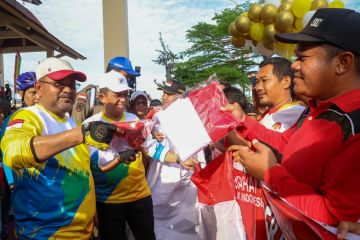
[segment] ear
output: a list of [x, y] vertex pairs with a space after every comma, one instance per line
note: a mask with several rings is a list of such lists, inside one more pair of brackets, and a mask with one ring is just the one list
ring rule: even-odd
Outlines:
[[106, 101], [105, 96], [105, 94], [103, 93], [99, 93], [98, 98], [101, 104], [105, 104], [104, 100], [105, 101]]
[[37, 93], [39, 99], [41, 96], [41, 92], [43, 88], [43, 85], [39, 82], [37, 81], [35, 84], [36, 93]]
[[351, 70], [356, 66], [354, 66], [355, 62], [355, 57], [353, 53], [349, 52], [341, 52], [337, 57], [335, 72], [337, 75], [341, 75]]
[[288, 76], [284, 76], [281, 81], [281, 84], [283, 88], [287, 90], [288, 89], [290, 89], [291, 83], [291, 77], [287, 75]]

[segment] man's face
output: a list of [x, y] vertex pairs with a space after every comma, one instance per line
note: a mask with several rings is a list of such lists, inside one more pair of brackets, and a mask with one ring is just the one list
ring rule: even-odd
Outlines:
[[275, 75], [273, 73], [273, 64], [269, 64], [259, 69], [256, 78], [256, 82], [255, 89], [257, 94], [259, 98], [260, 104], [263, 107], [272, 107], [279, 104], [284, 99], [288, 98], [289, 94], [289, 86], [290, 84], [289, 79], [280, 79]]
[[162, 105], [163, 109], [165, 109], [175, 101], [180, 95], [181, 94], [170, 94], [164, 91], [163, 90], [162, 101]]
[[60, 117], [64, 117], [65, 113], [71, 111], [75, 100], [76, 94], [76, 83], [75, 79], [71, 76], [65, 78], [61, 80], [55, 81], [45, 76], [36, 83], [36, 87], [39, 103], [52, 112]]
[[335, 66], [335, 58], [331, 59], [328, 58], [326, 50], [323, 45], [319, 45], [299, 44], [296, 53], [297, 58], [296, 59], [292, 66], [295, 75], [294, 82], [294, 89], [296, 94], [311, 98], [320, 100], [324, 100], [330, 98], [333, 94], [335, 86], [334, 76]]
[[128, 91], [116, 92], [109, 90], [99, 96], [100, 101], [104, 104], [105, 112], [106, 113], [114, 117], [121, 117], [123, 113], [126, 109], [128, 101]]
[[147, 99], [143, 96], [138, 96], [134, 101], [134, 110], [136, 115], [141, 116], [145, 116], [148, 112], [148, 103]]

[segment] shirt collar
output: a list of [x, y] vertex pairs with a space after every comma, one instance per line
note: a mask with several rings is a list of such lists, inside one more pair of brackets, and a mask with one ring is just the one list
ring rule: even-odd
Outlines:
[[318, 102], [318, 107], [323, 106], [327, 106], [331, 104], [333, 104], [345, 112], [351, 112], [359, 108], [360, 106], [360, 89], [356, 89], [358, 90], [353, 90], [346, 93], [342, 95], [329, 100], [330, 101]]

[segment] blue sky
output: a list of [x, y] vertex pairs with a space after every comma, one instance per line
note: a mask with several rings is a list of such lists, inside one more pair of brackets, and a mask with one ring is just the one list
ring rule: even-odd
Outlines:
[[[240, 0], [128, 0], [129, 35], [130, 55], [133, 65], [141, 66], [142, 76], [138, 78], [138, 89], [147, 91], [154, 97], [158, 97], [162, 94], [157, 90], [153, 80], [164, 80], [165, 70], [151, 61], [157, 57], [156, 49], [160, 49], [159, 32], [162, 32], [164, 40], [175, 53], [185, 50], [188, 45], [185, 38], [186, 32], [192, 26], [201, 21], [210, 22], [215, 13], [227, 7], [234, 7], [236, 2], [240, 3]], [[38, 18], [48, 30], [59, 39], [88, 58], [84, 61], [68, 59], [76, 69], [86, 73], [90, 82], [94, 84], [104, 70], [103, 65], [102, 6], [102, 0], [73, 0], [69, 1], [43, 0], [43, 4], [39, 6], [24, 3]], [[45, 58], [46, 53], [23, 53], [22, 58], [21, 72], [34, 70], [37, 62]], [[14, 54], [5, 54], [5, 80], [13, 81], [13, 74]], [[360, 11], [360, 2], [356, 0], [345, 0], [347, 8], [351, 8]]]

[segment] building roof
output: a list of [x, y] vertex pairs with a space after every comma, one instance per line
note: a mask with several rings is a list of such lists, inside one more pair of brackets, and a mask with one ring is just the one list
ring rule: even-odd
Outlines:
[[[44, 51], [51, 52], [55, 51], [59, 53], [56, 57], [68, 56], [75, 59], [86, 59], [85, 57], [62, 42], [48, 31], [35, 16], [35, 15], [21, 4], [14, 0], [0, 0], [0, 53], [15, 53], [16, 51], [23, 52], [31, 52]], [[35, 2], [42, 2], [31, 0]]]

